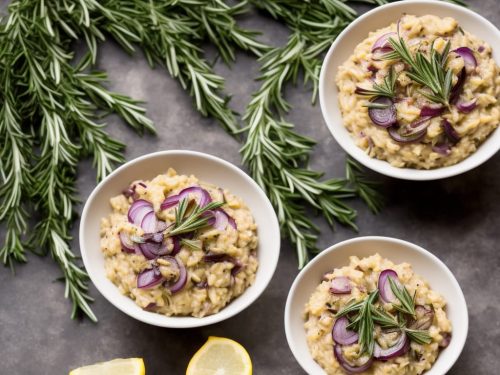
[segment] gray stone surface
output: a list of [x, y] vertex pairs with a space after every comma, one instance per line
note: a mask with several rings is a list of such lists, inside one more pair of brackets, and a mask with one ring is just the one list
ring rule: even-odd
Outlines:
[[[230, 337], [241, 343], [250, 351], [256, 374], [303, 374], [287, 346], [283, 325], [283, 311], [288, 290], [297, 273], [294, 249], [284, 240], [278, 270], [267, 290], [252, 306], [234, 318], [206, 328], [183, 330], [161, 329], [138, 322], [120, 312], [110, 304], [91, 286], [90, 292], [96, 301], [92, 306], [99, 319], [99, 323], [69, 320], [70, 305], [63, 297], [63, 284], [55, 281], [60, 272], [50, 257], [41, 258], [31, 255], [28, 264], [17, 267], [15, 277], [6, 269], [0, 270], [0, 374], [63, 374], [73, 367], [118, 357], [144, 357], [148, 374], [182, 374], [191, 356], [209, 335]], [[322, 249], [341, 240], [363, 235], [382, 235], [398, 237], [418, 244], [431, 251], [443, 260], [456, 276], [466, 296], [470, 317], [470, 328], [466, 346], [459, 360], [449, 373], [457, 375], [498, 373], [500, 333], [500, 302], [498, 297], [500, 257], [499, 240], [500, 214], [500, 154], [468, 174], [442, 181], [423, 183], [398, 181], [377, 176], [383, 183], [387, 205], [380, 215], [374, 216], [359, 202], [352, 202], [359, 210], [359, 234], [341, 227], [333, 234], [320, 219], [318, 223], [323, 230], [319, 245]], [[116, 118], [110, 118], [108, 131], [128, 145], [126, 155], [128, 160], [152, 151], [174, 149], [190, 149], [214, 154], [240, 166], [239, 145], [211, 120], [202, 118], [193, 110], [191, 100], [163, 69], [151, 70], [140, 54], [131, 58], [112, 43], [107, 43], [101, 48], [99, 66], [109, 72], [111, 79], [110, 87], [146, 101], [149, 115], [157, 124], [158, 136], [139, 138]], [[343, 174], [344, 153], [331, 137], [324, 124], [318, 106], [312, 107], [309, 102], [309, 93], [301, 88], [290, 88], [286, 94], [294, 106], [289, 118], [301, 132], [318, 140], [312, 160], [313, 167], [324, 170], [329, 177]], [[239, 53], [237, 63], [231, 68], [218, 66], [217, 70], [227, 78], [227, 90], [234, 94], [233, 107], [241, 112], [258, 83], [251, 80], [257, 75], [258, 65], [251, 57]], [[245, 18], [245, 25], [264, 31], [263, 40], [278, 45], [286, 38], [287, 31], [273, 20], [258, 14]], [[95, 186], [95, 173], [88, 160], [80, 164], [78, 187], [83, 202]], [[500, 21], [500, 0], [471, 0], [474, 9], [498, 25]], [[76, 221], [73, 249], [78, 252]]]

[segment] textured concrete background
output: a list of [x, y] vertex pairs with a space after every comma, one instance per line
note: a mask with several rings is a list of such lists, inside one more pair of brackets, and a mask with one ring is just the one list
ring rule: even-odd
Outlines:
[[[156, 328], [133, 320], [113, 307], [91, 285], [90, 292], [96, 301], [92, 306], [100, 323], [69, 320], [70, 305], [63, 297], [63, 285], [55, 280], [61, 274], [51, 258], [31, 256], [27, 265], [17, 267], [15, 277], [6, 269], [0, 269], [0, 374], [64, 374], [71, 368], [117, 357], [144, 357], [148, 374], [182, 374], [191, 356], [209, 335], [225, 336], [237, 340], [247, 348], [252, 358], [256, 374], [303, 374], [287, 346], [283, 326], [283, 311], [288, 290], [297, 273], [294, 249], [284, 241], [278, 269], [268, 289], [251, 307], [228, 321], [201, 329], [177, 330]], [[381, 215], [373, 216], [361, 202], [352, 202], [359, 211], [359, 234], [341, 227], [333, 234], [320, 219], [318, 223], [323, 229], [319, 245], [322, 249], [341, 240], [363, 235], [382, 235], [398, 237], [418, 244], [431, 251], [444, 261], [456, 276], [466, 296], [470, 317], [469, 335], [465, 349], [450, 374], [497, 374], [500, 355], [500, 299], [498, 295], [500, 258], [499, 244], [500, 210], [500, 154], [468, 174], [442, 181], [423, 183], [398, 181], [377, 176], [383, 183], [387, 204]], [[140, 54], [131, 58], [112, 43], [106, 43], [101, 49], [98, 66], [109, 71], [112, 89], [146, 101], [149, 115], [157, 124], [158, 136], [139, 138], [116, 118], [110, 118], [108, 131], [128, 145], [126, 155], [128, 160], [152, 151], [172, 149], [191, 149], [213, 154], [239, 165], [238, 144], [211, 120], [203, 119], [193, 110], [191, 100], [163, 69], [151, 70]], [[309, 105], [310, 92], [290, 87], [286, 97], [295, 105], [288, 119], [297, 125], [298, 130], [318, 140], [312, 160], [312, 166], [325, 171], [328, 176], [339, 176], [343, 174], [344, 154], [331, 137], [323, 122], [319, 108]], [[251, 80], [258, 73], [258, 66], [253, 58], [241, 53], [232, 69], [218, 65], [217, 70], [227, 78], [227, 90], [234, 94], [232, 105], [241, 112], [258, 83]], [[287, 33], [283, 26], [256, 12], [244, 20], [245, 25], [262, 31], [264, 41], [277, 45], [285, 40]], [[95, 186], [95, 172], [87, 160], [80, 165], [78, 187], [83, 202]], [[500, 0], [471, 0], [472, 7], [499, 26], [500, 22]], [[73, 248], [78, 254], [77, 223], [73, 232], [75, 238]]]

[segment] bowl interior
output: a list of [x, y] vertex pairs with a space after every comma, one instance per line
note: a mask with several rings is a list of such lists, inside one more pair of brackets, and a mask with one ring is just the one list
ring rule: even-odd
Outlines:
[[378, 172], [392, 177], [411, 180], [430, 180], [448, 177], [468, 171], [484, 162], [496, 153], [500, 147], [500, 131], [494, 131], [480, 147], [477, 151], [456, 165], [430, 170], [420, 170], [409, 168], [399, 168], [391, 166], [388, 162], [369, 157], [363, 150], [356, 146], [350, 134], [343, 125], [341, 113], [338, 103], [338, 92], [335, 82], [335, 78], [339, 66], [347, 60], [353, 52], [356, 45], [366, 38], [370, 32], [386, 26], [398, 20], [403, 13], [419, 15], [431, 14], [442, 17], [450, 16], [456, 19], [463, 29], [475, 35], [492, 46], [494, 59], [500, 66], [500, 32], [493, 24], [469, 9], [440, 1], [430, 0], [407, 0], [386, 5], [375, 9], [365, 14], [353, 22], [344, 30], [331, 47], [323, 63], [320, 79], [320, 100], [322, 112], [327, 125], [333, 136], [343, 149], [354, 158], [366, 166]]
[[308, 374], [324, 374], [323, 370], [313, 359], [308, 349], [302, 314], [304, 307], [315, 288], [319, 285], [322, 275], [333, 268], [345, 266], [349, 263], [349, 256], [365, 257], [378, 252], [381, 256], [387, 258], [396, 263], [407, 262], [411, 264], [415, 272], [425, 278], [430, 284], [433, 289], [442, 294], [447, 302], [447, 313], [453, 327], [453, 337], [448, 347], [442, 351], [434, 365], [426, 374], [431, 375], [442, 375], [451, 367], [458, 357], [464, 345], [468, 328], [468, 316], [466, 303], [462, 292], [456, 280], [451, 272], [439, 259], [427, 251], [413, 244], [399, 240], [381, 237], [362, 237], [342, 242], [324, 251], [302, 270], [294, 282], [287, 300], [285, 312], [285, 326], [288, 343], [295, 357]]
[[[207, 325], [226, 319], [242, 310], [253, 302], [263, 291], [272, 277], [279, 257], [280, 239], [278, 222], [272, 206], [263, 192], [253, 180], [239, 169], [231, 164], [213, 156], [189, 151], [167, 151], [152, 154], [136, 159], [120, 167], [98, 185], [89, 198], [85, 206], [80, 227], [80, 244], [83, 260], [91, 279], [101, 293], [112, 303], [122, 311], [139, 320], [159, 326], [181, 328]], [[120, 293], [116, 286], [106, 278], [104, 267], [104, 259], [100, 249], [100, 220], [112, 212], [108, 199], [117, 195], [135, 179], [150, 179], [161, 173], [165, 173], [170, 166], [180, 174], [192, 174], [203, 181], [226, 188], [243, 199], [251, 210], [258, 227], [259, 243], [258, 250], [259, 266], [254, 284], [217, 314], [201, 318], [187, 317], [168, 317], [143, 310], [130, 299]]]

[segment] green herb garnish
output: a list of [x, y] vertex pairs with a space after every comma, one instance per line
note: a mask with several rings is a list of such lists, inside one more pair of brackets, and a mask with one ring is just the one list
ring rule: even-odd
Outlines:
[[410, 66], [410, 71], [406, 73], [409, 78], [431, 90], [432, 93], [421, 91], [421, 94], [431, 101], [445, 105], [449, 105], [449, 99], [452, 87], [452, 71], [446, 68], [446, 63], [450, 49], [450, 42], [448, 41], [442, 53], [437, 52], [433, 44], [431, 45], [429, 58], [423, 52], [418, 51], [413, 55], [403, 38], [398, 36], [398, 38], [390, 38], [389, 41], [394, 51], [384, 55], [384, 59], [400, 59]]
[[[357, 87], [355, 92], [360, 95], [372, 97], [383, 97], [394, 98], [396, 94], [395, 88], [396, 90], [397, 75], [395, 72], [393, 67], [391, 66], [388, 73], [384, 78], [382, 84], [373, 83], [372, 89], [368, 89]], [[370, 104], [365, 105], [370, 107]], [[375, 105], [377, 103], [371, 103]]]
[[167, 230], [166, 234], [170, 236], [193, 232], [199, 229], [206, 227], [211, 218], [210, 211], [214, 210], [220, 207], [225, 203], [221, 202], [211, 202], [206, 205], [207, 206], [201, 207], [196, 203], [188, 212], [189, 200], [186, 198], [179, 202], [178, 206], [175, 211], [175, 223], [170, 231]]
[[387, 277], [392, 291], [401, 304], [402, 305], [394, 304], [393, 303], [393, 307], [397, 309], [397, 310], [415, 317], [415, 310], [414, 297], [411, 296], [408, 291], [404, 285], [399, 286], [391, 277]]

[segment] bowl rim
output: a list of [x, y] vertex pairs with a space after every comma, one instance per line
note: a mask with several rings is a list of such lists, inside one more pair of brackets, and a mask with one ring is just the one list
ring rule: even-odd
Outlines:
[[478, 21], [482, 26], [492, 29], [496, 38], [500, 41], [500, 31], [494, 24], [484, 17], [470, 9], [448, 2], [432, 0], [407, 0], [385, 4], [377, 7], [365, 13], [350, 23], [338, 36], [330, 47], [323, 61], [320, 73], [319, 84], [319, 102], [324, 121], [333, 137], [345, 152], [362, 164], [372, 170], [390, 177], [406, 180], [422, 181], [443, 179], [461, 174], [469, 171], [484, 163], [496, 154], [500, 149], [500, 140], [478, 154], [478, 150], [496, 133], [496, 137], [500, 139], [500, 130], [496, 129], [484, 140], [475, 152], [454, 165], [431, 169], [400, 168], [393, 166], [387, 161], [369, 157], [354, 142], [351, 136], [345, 137], [335, 134], [338, 126], [343, 126], [343, 119], [339, 120], [339, 125], [335, 124], [328, 120], [326, 101], [326, 82], [327, 68], [333, 58], [338, 45], [345, 37], [368, 18], [375, 14], [380, 13], [392, 8], [404, 8], [412, 5], [421, 6], [432, 5], [459, 12]]
[[[217, 323], [230, 318], [234, 316], [247, 308], [258, 299], [268, 286], [275, 273], [280, 255], [281, 241], [279, 223], [274, 209], [268, 198], [260, 186], [245, 172], [233, 164], [223, 159], [207, 153], [197, 151], [176, 149], [153, 152], [143, 155], [126, 162], [108, 175], [95, 186], [85, 203], [80, 219], [79, 230], [79, 241], [81, 256], [86, 270], [92, 283], [103, 297], [110, 303], [127, 315], [142, 322], [161, 327], [170, 328], [192, 328], [205, 326]], [[125, 306], [115, 303], [113, 296], [108, 295], [105, 286], [95, 281], [97, 278], [87, 254], [84, 237], [84, 231], [91, 203], [107, 183], [111, 179], [133, 165], [152, 158], [169, 156], [192, 156], [208, 160], [234, 171], [257, 193], [263, 204], [266, 211], [272, 213], [271, 217], [272, 225], [269, 229], [276, 232], [276, 240], [274, 262], [271, 266], [270, 272], [262, 275], [257, 288], [257, 277], [252, 286], [256, 286], [256, 292], [251, 297], [245, 296], [245, 292], [236, 298], [246, 299], [238, 308], [228, 309], [231, 304], [227, 305], [217, 313], [200, 318], [167, 316], [161, 314], [151, 313], [143, 310], [137, 311], [130, 310]], [[181, 318], [189, 318], [185, 320]]]
[[344, 246], [356, 243], [368, 241], [381, 241], [390, 242], [408, 247], [415, 251], [421, 255], [427, 257], [442, 268], [453, 286], [458, 291], [459, 299], [456, 304], [464, 307], [465, 314], [462, 328], [465, 333], [462, 340], [458, 344], [457, 348], [451, 360], [445, 366], [446, 371], [444, 373], [448, 372], [458, 359], [464, 348], [468, 333], [469, 317], [466, 300], [460, 285], [451, 271], [439, 258], [429, 251], [420, 246], [410, 242], [396, 238], [384, 236], [363, 236], [345, 240], [332, 245], [321, 252], [302, 269], [296, 277], [289, 291], [286, 302], [284, 314], [284, 319], [285, 333], [288, 345], [293, 355], [305, 372], [309, 373], [310, 369], [302, 358], [303, 353], [299, 353], [294, 341], [292, 332], [291, 321], [292, 312], [291, 307], [292, 301], [302, 280], [313, 266], [331, 253]]

